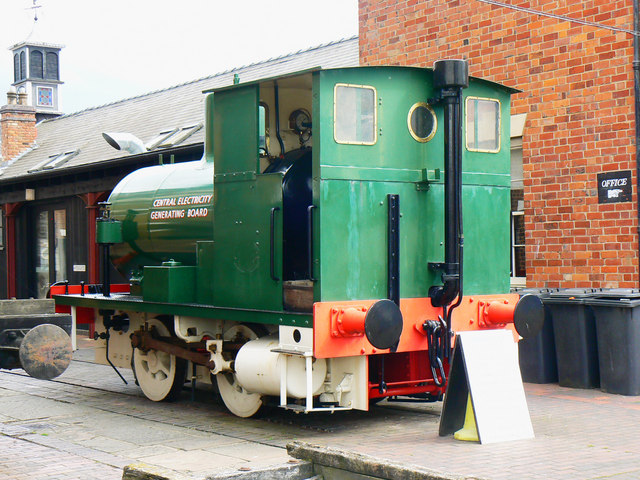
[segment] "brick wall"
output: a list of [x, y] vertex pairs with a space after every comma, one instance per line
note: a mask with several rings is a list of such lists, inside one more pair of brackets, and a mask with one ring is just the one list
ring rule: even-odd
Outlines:
[[[523, 139], [524, 192], [526, 228], [527, 286], [535, 287], [638, 287], [638, 253], [633, 72], [632, 35], [493, 6], [474, 0], [359, 0], [360, 52], [362, 65], [404, 65], [431, 66], [436, 59], [465, 58], [469, 60], [471, 73], [523, 91], [513, 97], [512, 114], [528, 114]], [[633, 28], [632, 2], [619, 0], [576, 1], [568, 0], [502, 0], [509, 4], [626, 29]], [[632, 169], [633, 202], [598, 204], [596, 173]]]

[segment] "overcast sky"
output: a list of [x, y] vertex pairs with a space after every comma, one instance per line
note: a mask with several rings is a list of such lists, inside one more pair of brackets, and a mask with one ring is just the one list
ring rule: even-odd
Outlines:
[[[40, 41], [65, 45], [60, 57], [61, 95], [62, 111], [69, 113], [204, 77], [226, 70], [352, 36], [358, 34], [357, 0], [101, 0], [38, 0], [38, 19], [33, 37]], [[6, 104], [6, 93], [13, 80], [13, 59], [8, 48], [26, 39], [33, 28], [33, 0], [0, 0], [0, 105]]]

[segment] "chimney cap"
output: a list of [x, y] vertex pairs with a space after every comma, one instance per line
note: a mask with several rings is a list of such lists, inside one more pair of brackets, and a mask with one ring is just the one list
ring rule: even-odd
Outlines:
[[15, 90], [15, 88], [11, 87], [7, 93], [7, 105], [17, 105], [17, 94]]

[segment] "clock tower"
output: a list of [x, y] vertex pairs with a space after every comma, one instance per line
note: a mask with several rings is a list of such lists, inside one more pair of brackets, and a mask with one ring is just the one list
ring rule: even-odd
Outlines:
[[61, 115], [59, 92], [58, 86], [64, 83], [60, 80], [59, 53], [64, 46], [37, 41], [32, 41], [28, 39], [9, 48], [13, 52], [14, 75], [13, 85], [18, 93], [27, 93], [27, 104], [35, 108], [37, 121], [55, 117]]

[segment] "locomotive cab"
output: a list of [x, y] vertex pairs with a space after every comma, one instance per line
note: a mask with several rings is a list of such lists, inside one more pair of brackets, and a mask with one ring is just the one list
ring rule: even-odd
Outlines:
[[224, 273], [224, 279], [215, 277], [198, 298], [211, 294], [213, 304], [245, 308], [267, 308], [311, 313], [313, 292], [309, 269], [311, 263], [308, 218], [312, 197], [313, 128], [312, 119], [312, 72], [214, 91], [211, 108], [215, 126], [212, 140], [215, 163], [213, 244], [200, 247], [211, 252], [212, 270]]

